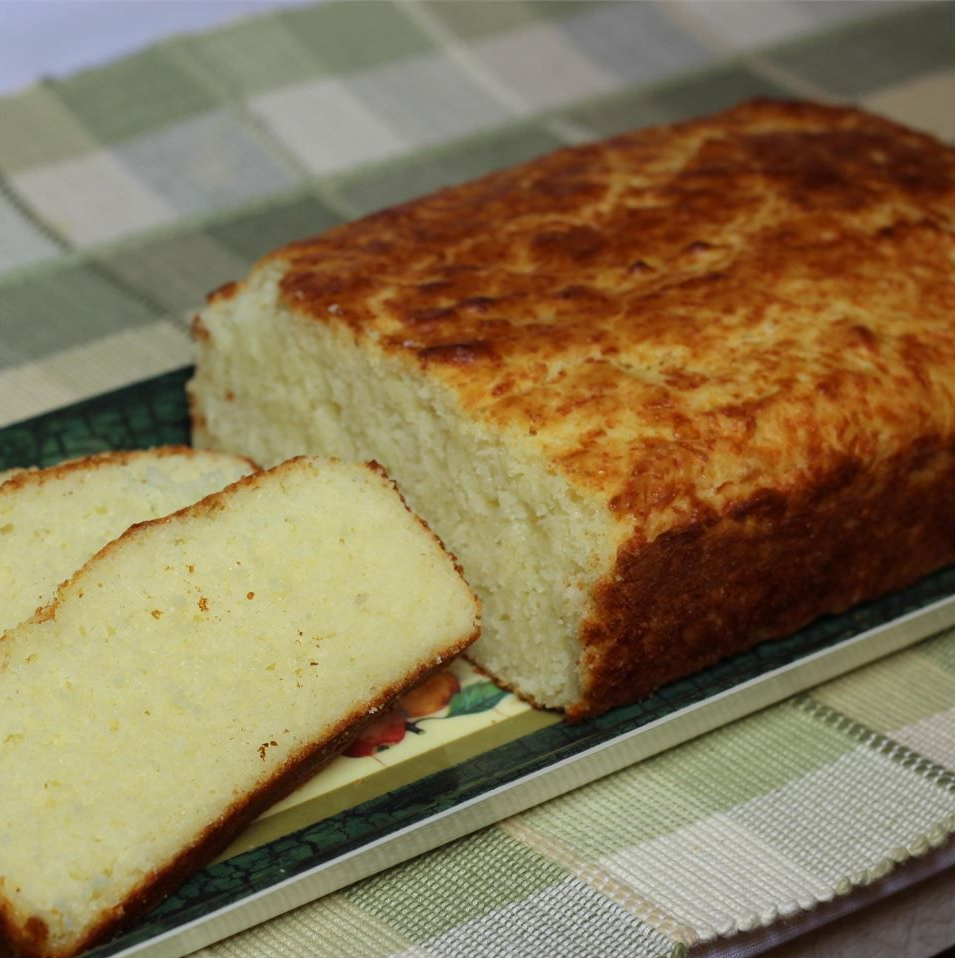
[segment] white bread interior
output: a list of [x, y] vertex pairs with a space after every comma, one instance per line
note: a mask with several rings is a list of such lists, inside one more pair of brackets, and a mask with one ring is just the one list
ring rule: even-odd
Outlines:
[[479, 627], [478, 603], [442, 544], [408, 508], [380, 468], [300, 458], [238, 482], [171, 516], [135, 526], [103, 550], [61, 587], [53, 604], [0, 639], [0, 913], [10, 946], [27, 941], [32, 918], [48, 930], [41, 953], [69, 956], [130, 915], [130, 903], [199, 849], [193, 868], [221, 849], [236, 821], [246, 822], [287, 788], [332, 743], [344, 748], [347, 731], [473, 640]]
[[361, 347], [345, 329], [298, 316], [279, 301], [277, 283], [285, 265], [279, 259], [257, 268], [233, 297], [214, 299], [202, 317], [209, 340], [199, 336], [197, 373], [188, 387], [203, 415], [194, 422], [193, 443], [201, 447], [238, 450], [267, 465], [301, 453], [334, 455], [346, 459], [377, 458], [397, 481], [412, 508], [427, 520], [459, 559], [483, 606], [482, 634], [467, 656], [541, 706], [565, 708], [579, 699], [581, 682], [579, 626], [591, 610], [593, 585], [605, 572], [630, 528], [573, 487], [523, 437], [492, 434], [462, 410], [451, 392], [390, 353]]
[[233, 456], [193, 450], [186, 447], [162, 447], [148, 450], [104, 453], [42, 469], [14, 470], [0, 474], [0, 633], [18, 624], [52, 599], [55, 589], [99, 549], [124, 532], [131, 524], [171, 513], [231, 483], [256, 468], [248, 460]]

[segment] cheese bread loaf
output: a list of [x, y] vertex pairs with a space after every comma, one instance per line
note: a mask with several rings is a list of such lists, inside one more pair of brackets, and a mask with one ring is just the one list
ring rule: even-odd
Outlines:
[[227, 845], [241, 827], [327, 762], [380, 709], [473, 641], [480, 625], [477, 601], [439, 541], [409, 509], [380, 468], [301, 458], [245, 478], [168, 517], [136, 524], [90, 559], [37, 615], [0, 639], [0, 954], [73, 956], [132, 920]]
[[379, 459], [457, 555], [484, 604], [484, 630], [470, 654], [476, 663], [532, 701], [581, 717], [636, 698], [722, 657], [908, 583], [955, 558], [955, 151], [930, 138], [852, 108], [756, 101], [709, 118], [574, 147], [371, 216], [281, 249], [257, 264], [244, 282], [219, 290], [196, 321], [197, 369], [190, 387], [195, 444], [273, 461], [301, 451]]
[[182, 446], [167, 446], [148, 450], [105, 453], [67, 462], [45, 469], [13, 470], [0, 475], [0, 633], [31, 617], [38, 607], [50, 601], [57, 587], [103, 546], [136, 522], [171, 513], [229, 484], [255, 468], [248, 460], [227, 455], [198, 451]]

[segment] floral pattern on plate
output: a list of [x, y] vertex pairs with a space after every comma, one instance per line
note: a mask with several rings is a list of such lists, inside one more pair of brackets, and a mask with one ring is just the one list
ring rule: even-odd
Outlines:
[[344, 754], [351, 758], [367, 757], [401, 743], [407, 734], [424, 734], [427, 726], [420, 719], [444, 719], [475, 714], [493, 709], [507, 693], [488, 680], [478, 681], [464, 686], [452, 670], [445, 669], [430, 676], [401, 697], [395, 707], [377, 718], [367, 726]]

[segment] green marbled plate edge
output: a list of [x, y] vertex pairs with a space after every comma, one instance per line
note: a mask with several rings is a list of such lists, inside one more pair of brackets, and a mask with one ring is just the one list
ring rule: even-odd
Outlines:
[[[823, 618], [791, 636], [768, 642], [664, 688], [646, 700], [572, 726], [557, 724], [530, 734], [201, 871], [130, 931], [87, 953], [85, 958], [105, 958], [203, 917], [432, 816], [722, 692], [955, 593], [955, 567], [932, 574], [909, 589], [857, 607], [840, 616]], [[184, 386], [192, 371], [188, 366], [0, 429], [0, 470], [19, 466], [50, 465], [62, 460], [103, 451], [189, 443], [188, 414]]]

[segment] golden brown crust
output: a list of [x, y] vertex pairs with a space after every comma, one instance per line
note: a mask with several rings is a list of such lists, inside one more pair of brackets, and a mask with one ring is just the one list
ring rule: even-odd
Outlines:
[[620, 551], [614, 572], [598, 587], [596, 609], [582, 630], [590, 684], [567, 716], [576, 720], [634, 699], [764, 639], [789, 634], [823, 613], [839, 613], [859, 602], [910, 585], [926, 573], [955, 560], [955, 449], [915, 439], [909, 449], [874, 468], [850, 457], [814, 483], [788, 495], [769, 489], [756, 490], [749, 499], [720, 514], [706, 514], [657, 538], [653, 543], [629, 542]]
[[273, 254], [287, 264], [279, 291], [284, 304], [311, 321], [342, 326], [442, 383], [466, 415], [535, 449], [575, 487], [604, 504], [622, 532], [617, 563], [600, 585], [583, 633], [584, 697], [569, 713], [577, 718], [628, 700], [736, 650], [904, 584], [955, 558], [952, 449], [955, 429], [955, 151], [930, 138], [853, 108], [755, 101], [713, 117], [576, 147], [371, 216]]
[[238, 293], [241, 288], [241, 284], [235, 281], [228, 281], [207, 295], [207, 303], [211, 304], [218, 301], [232, 298]]
[[365, 218], [279, 250], [264, 265], [283, 264], [280, 300], [303, 319], [345, 329], [370, 350], [383, 350], [443, 385], [464, 414], [505, 439], [536, 451], [575, 488], [614, 518], [621, 544], [616, 563], [598, 586], [582, 636], [584, 697], [569, 713], [578, 718], [635, 698], [717, 658], [894, 588], [955, 559], [955, 377], [955, 151], [928, 137], [855, 109], [769, 101], [749, 103], [708, 119], [634, 133], [554, 154]]
[[190, 329], [192, 339], [196, 342], [207, 342], [211, 339], [208, 329], [202, 319], [201, 315], [195, 314], [191, 322]]
[[0, 954], [13, 956], [26, 955], [42, 955], [48, 935], [48, 929], [44, 921], [33, 916], [29, 917], [25, 922], [14, 913], [8, 899], [3, 894], [4, 877], [0, 876], [0, 945], [3, 949]]
[[955, 305], [955, 152], [927, 137], [854, 109], [758, 101], [707, 119], [576, 147], [363, 219], [275, 253], [288, 264], [280, 289], [285, 304], [316, 322], [345, 325], [444, 382], [468, 414], [537, 446], [572, 483], [603, 498], [623, 521], [653, 513], [645, 537], [691, 519], [701, 504], [716, 508], [749, 495], [755, 483], [793, 488], [834, 467], [843, 448], [871, 462], [900, 451], [911, 431], [951, 436], [955, 424], [955, 398], [947, 376], [955, 357], [951, 320]]

